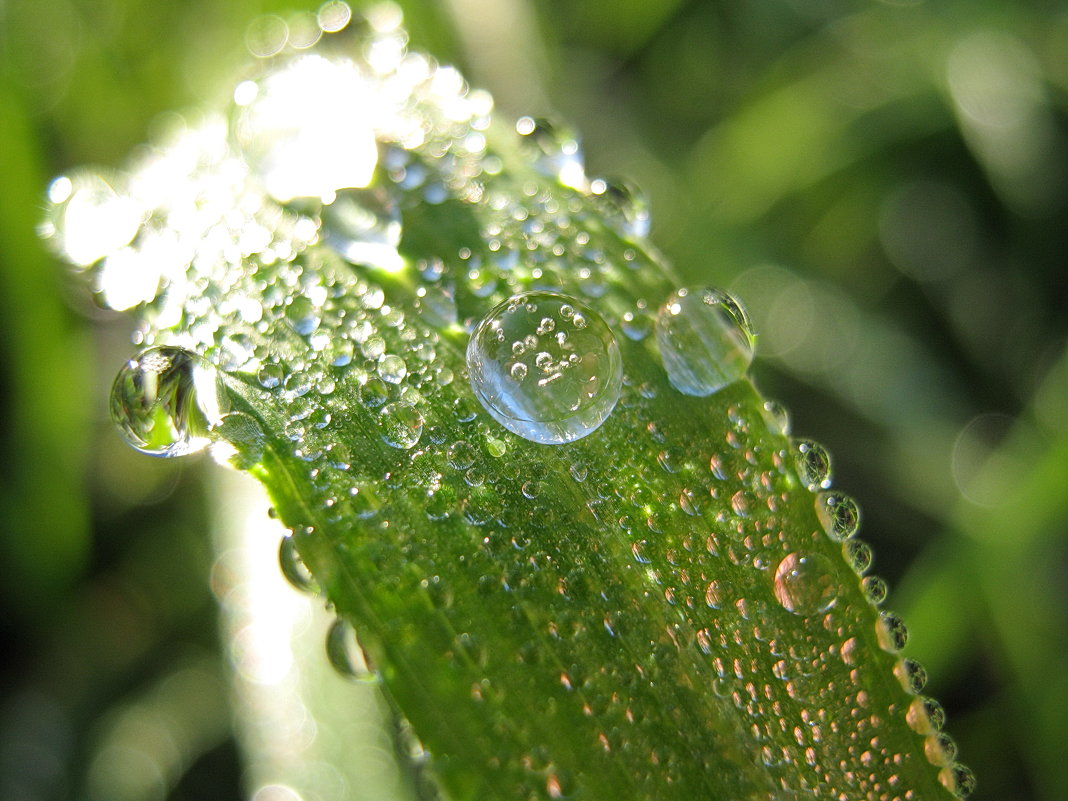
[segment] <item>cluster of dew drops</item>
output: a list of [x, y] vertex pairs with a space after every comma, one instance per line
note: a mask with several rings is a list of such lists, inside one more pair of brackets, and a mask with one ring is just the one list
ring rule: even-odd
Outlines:
[[[331, 425], [326, 399], [343, 379], [356, 382], [361, 403], [374, 414], [382, 442], [391, 449], [413, 450], [426, 433], [426, 396], [457, 378], [436, 358], [442, 330], [467, 335], [466, 371], [473, 397], [503, 430], [534, 443], [559, 447], [594, 433], [614, 413], [625, 380], [617, 333], [596, 307], [616, 269], [579, 234], [566, 242], [565, 225], [546, 225], [546, 212], [579, 217], [582, 208], [526, 188], [521, 203], [492, 188], [503, 162], [486, 144], [493, 103], [487, 94], [469, 89], [456, 71], [408, 51], [398, 9], [380, 5], [359, 18], [337, 1], [324, 4], [309, 31], [285, 33], [267, 50], [284, 54], [237, 85], [229, 114], [177, 126], [165, 145], [147, 150], [127, 173], [85, 168], [52, 181], [41, 235], [87, 279], [99, 303], [116, 310], [138, 308], [143, 321], [134, 339], [145, 348], [120, 369], [109, 405], [119, 432], [137, 451], [174, 458], [212, 447], [233, 465], [248, 467], [262, 455], [263, 432], [250, 415], [228, 409], [220, 372], [248, 375], [287, 406], [285, 434], [309, 463], [323, 456], [342, 469], [356, 457], [339, 447], [330, 453], [301, 451], [308, 432]], [[611, 318], [627, 341], [652, 340], [671, 386], [684, 396], [707, 397], [746, 376], [756, 342], [744, 309], [729, 293], [713, 288], [676, 289], [650, 316], [644, 304]], [[638, 190], [626, 183], [586, 178], [578, 141], [562, 127], [523, 116], [514, 127], [519, 142], [539, 175], [586, 198], [622, 241], [636, 244], [623, 252], [633, 260], [650, 227], [649, 207]], [[447, 280], [457, 269], [435, 257], [409, 266], [399, 252], [404, 198], [435, 206], [448, 201], [483, 205], [497, 216], [483, 232], [486, 253], [459, 252], [462, 281]], [[853, 499], [831, 488], [830, 456], [817, 442], [791, 440], [797, 475], [812, 496], [826, 534], [840, 542], [870, 601], [879, 606], [888, 593], [884, 581], [870, 574], [871, 549], [855, 538], [860, 513]], [[816, 616], [834, 606], [838, 593], [835, 569], [820, 553], [791, 552], [772, 570], [774, 600], [798, 617]], [[964, 797], [975, 783], [969, 770], [955, 761], [956, 745], [940, 730], [944, 715], [935, 701], [920, 695], [926, 675], [917, 663], [899, 660], [900, 680], [916, 697], [906, 719], [929, 742], [928, 759], [943, 767], [943, 783]], [[374, 279], [332, 280], [340, 263], [387, 275], [419, 271], [413, 318], [391, 305]], [[365, 675], [367, 668], [340, 622], [330, 634], [328, 652], [343, 672]], [[901, 650], [908, 632], [896, 614], [882, 611], [878, 637], [887, 651]], [[315, 589], [289, 538], [282, 545], [283, 573], [300, 589]], [[455, 442], [449, 449], [450, 465], [475, 470], [472, 446]], [[786, 412], [769, 401], [765, 416], [776, 433], [790, 434]], [[561, 270], [577, 276], [583, 299], [560, 292]], [[268, 343], [297, 337], [304, 348], [275, 353]], [[477, 411], [461, 402], [456, 414], [471, 420]], [[503, 453], [508, 439], [503, 432], [490, 440]], [[473, 317], [462, 310], [492, 304], [491, 309]], [[359, 515], [366, 497], [355, 495], [350, 504]], [[375, 185], [373, 177], [384, 171], [391, 185]], [[343, 50], [326, 40], [349, 36]]]

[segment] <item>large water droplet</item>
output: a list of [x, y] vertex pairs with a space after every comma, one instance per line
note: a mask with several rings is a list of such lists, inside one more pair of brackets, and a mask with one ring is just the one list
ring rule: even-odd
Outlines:
[[673, 386], [685, 395], [707, 396], [744, 377], [753, 357], [754, 338], [747, 316], [736, 300], [721, 290], [710, 288], [691, 290], [684, 288], [674, 293], [660, 309], [656, 325], [656, 336], [664, 367]]
[[224, 411], [224, 398], [214, 368], [196, 354], [178, 347], [154, 347], [144, 351], [121, 368], [112, 388], [110, 402], [110, 411], [113, 420], [128, 443], [141, 452], [160, 457], [177, 457], [200, 451], [210, 443], [209, 431], [221, 418]]
[[831, 461], [829, 453], [822, 445], [811, 440], [799, 439], [793, 442], [795, 459], [798, 475], [803, 485], [811, 491], [817, 491], [821, 489], [828, 489], [831, 485]]
[[805, 616], [815, 614], [826, 610], [835, 603], [837, 595], [837, 583], [835, 579], [833, 567], [829, 559], [819, 554], [804, 554], [791, 553], [780, 562], [775, 572], [773, 590], [776, 598], [783, 607], [794, 614]]
[[546, 292], [529, 292], [513, 297], [491, 310], [477, 326], [468, 345], [466, 358], [471, 384], [477, 398], [493, 417], [511, 431], [536, 443], [558, 444], [572, 441], [592, 433], [603, 423], [618, 402], [622, 381], [622, 360], [614, 335], [600, 316], [590, 308], [567, 296]]

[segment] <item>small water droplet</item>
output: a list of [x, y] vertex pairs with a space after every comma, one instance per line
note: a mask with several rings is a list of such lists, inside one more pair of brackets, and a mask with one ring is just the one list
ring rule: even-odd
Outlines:
[[274, 363], [270, 363], [265, 365], [259, 370], [257, 378], [261, 386], [267, 389], [275, 389], [281, 386], [284, 376], [284, 371], [281, 365]]
[[866, 596], [872, 604], [879, 605], [884, 602], [888, 594], [888, 588], [886, 582], [881, 578], [874, 575], [870, 575], [865, 577], [862, 581], [861, 586]]
[[691, 290], [683, 288], [673, 294], [659, 311], [656, 324], [656, 336], [663, 364], [672, 385], [683, 394], [694, 396], [707, 396], [744, 377], [753, 358], [754, 336], [745, 312], [735, 299], [721, 290], [710, 288]]
[[404, 359], [399, 356], [391, 354], [386, 354], [379, 358], [377, 366], [377, 373], [382, 380], [393, 384], [398, 384], [404, 379], [408, 372], [408, 368]]
[[877, 638], [882, 649], [888, 651], [899, 651], [905, 646], [908, 636], [907, 628], [899, 616], [889, 611], [882, 611], [876, 625]]
[[769, 430], [773, 433], [785, 436], [789, 436], [791, 429], [791, 422], [789, 412], [783, 404], [775, 400], [768, 400], [764, 402], [761, 411]]
[[856, 502], [850, 497], [838, 492], [822, 491], [816, 495], [816, 511], [822, 525], [827, 534], [835, 539], [844, 540], [854, 535], [859, 528], [860, 520], [860, 511]]
[[811, 491], [826, 490], [831, 486], [831, 459], [829, 454], [823, 446], [811, 440], [800, 439], [793, 442], [797, 472], [802, 484]]
[[950, 789], [959, 798], [967, 798], [973, 793], [977, 785], [977, 781], [972, 770], [962, 763], [957, 763], [944, 770], [948, 772]]
[[873, 553], [870, 545], [862, 540], [858, 539], [849, 539], [845, 545], [845, 555], [847, 560], [858, 575], [862, 575], [870, 568], [873, 558]]
[[894, 669], [899, 676], [901, 682], [905, 689], [914, 694], [918, 694], [923, 690], [926, 685], [928, 677], [926, 669], [917, 661], [910, 659], [904, 659], [899, 664], [899, 668]]
[[546, 444], [561, 444], [586, 436], [596, 430], [610, 414], [618, 400], [622, 383], [622, 363], [615, 337], [598, 313], [572, 298], [548, 292], [530, 292], [512, 297], [489, 312], [476, 327], [467, 349], [467, 363], [472, 388], [485, 409], [507, 429], [531, 441]]
[[590, 181], [590, 191], [598, 200], [615, 228], [621, 235], [631, 238], [643, 238], [648, 235], [651, 224], [651, 217], [648, 199], [638, 187], [624, 180], [599, 178]]
[[312, 593], [318, 592], [318, 584], [298, 553], [296, 547], [296, 543], [293, 537], [287, 536], [281, 540], [279, 552], [279, 564], [283, 575], [293, 587], [303, 592]]
[[339, 192], [333, 202], [323, 207], [322, 217], [325, 242], [347, 261], [352, 263], [394, 270], [403, 265], [397, 249], [402, 233], [401, 215], [398, 208], [384, 187], [375, 187], [368, 189], [350, 189]]
[[791, 553], [780, 562], [775, 572], [773, 590], [776, 598], [783, 607], [794, 614], [805, 616], [816, 614], [825, 611], [835, 603], [837, 596], [837, 585], [832, 564], [829, 559], [819, 554], [805, 554]]
[[214, 368], [198, 355], [182, 348], [162, 346], [145, 350], [122, 367], [112, 387], [110, 402], [111, 418], [128, 444], [146, 454], [163, 457], [179, 457], [202, 450], [210, 443], [209, 431], [219, 422], [225, 409], [225, 400]]
[[419, 411], [413, 406], [404, 402], [395, 402], [386, 405], [380, 412], [377, 419], [383, 441], [392, 447], [403, 449], [410, 449], [418, 443], [422, 433], [424, 420]]
[[326, 651], [330, 664], [343, 676], [363, 681], [375, 681], [377, 676], [371, 663], [358, 641], [354, 628], [345, 620], [338, 618], [331, 624], [326, 637]]
[[582, 152], [577, 138], [563, 127], [544, 119], [539, 119], [526, 116], [517, 119], [516, 128], [529, 152], [533, 155], [535, 168], [546, 176], [557, 179], [561, 184], [573, 188], [584, 188], [586, 181]]

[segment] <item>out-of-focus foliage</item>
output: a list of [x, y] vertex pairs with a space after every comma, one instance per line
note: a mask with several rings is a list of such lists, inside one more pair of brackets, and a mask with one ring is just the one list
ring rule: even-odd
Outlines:
[[[434, 4], [403, 4], [416, 44], [460, 65], [515, 114], [555, 112], [583, 133], [589, 171], [634, 179], [652, 198], [654, 239], [690, 282], [728, 285], [747, 302], [759, 333], [757, 383], [791, 407], [797, 432], [829, 445], [840, 485], [862, 501], [865, 533], [911, 631], [909, 653], [929, 667], [929, 691], [945, 703], [954, 736], [980, 777], [976, 799], [1063, 798], [1068, 787], [1061, 751], [1068, 734], [1065, 475], [1068, 471], [1068, 369], [1062, 265], [1068, 237], [1067, 10], [1051, 3], [955, 2], [547, 2], [456, 0]], [[125, 786], [129, 798], [232, 798], [240, 781], [216, 640], [204, 495], [192, 475], [126, 452], [103, 420], [107, 383], [130, 350], [127, 322], [104, 317], [66, 284], [33, 235], [48, 177], [76, 163], [116, 163], [151, 132], [161, 111], [217, 102], [247, 57], [241, 46], [249, 19], [284, 3], [44, 2], [0, 6], [0, 248], [3, 489], [3, 695], [0, 699], [0, 796], [29, 799], [99, 796], [127, 743], [158, 735], [160, 762], [140, 768], [145, 784]]]

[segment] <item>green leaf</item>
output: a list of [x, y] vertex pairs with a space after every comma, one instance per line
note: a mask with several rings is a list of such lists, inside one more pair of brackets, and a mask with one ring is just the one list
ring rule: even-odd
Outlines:
[[[85, 175], [53, 184], [50, 238], [62, 252], [100, 252], [90, 270], [105, 304], [142, 307], [141, 340], [151, 350], [126, 366], [111, 405], [135, 447], [164, 456], [182, 455], [201, 443], [204, 424], [213, 426], [215, 456], [259, 478], [328, 603], [356, 629], [367, 663], [432, 758], [433, 773], [447, 797], [461, 799], [936, 798], [967, 793], [973, 781], [940, 729], [941, 708], [922, 696], [922, 671], [898, 657], [906, 632], [898, 617], [877, 607], [885, 588], [863, 575], [871, 553], [855, 540], [857, 506], [831, 486], [829, 457], [817, 444], [791, 440], [786, 413], [760, 395], [745, 375], [752, 342], [741, 310], [723, 293], [681, 289], [644, 235], [648, 212], [633, 189], [586, 179], [576, 140], [562, 128], [524, 118], [515, 127], [492, 117], [489, 96], [468, 89], [457, 72], [406, 50], [396, 15], [380, 11], [307, 52], [285, 51], [237, 89], [227, 125], [217, 118], [176, 134], [106, 191]], [[85, 200], [112, 220], [130, 199], [141, 208], [139, 232], [85, 224]]]

